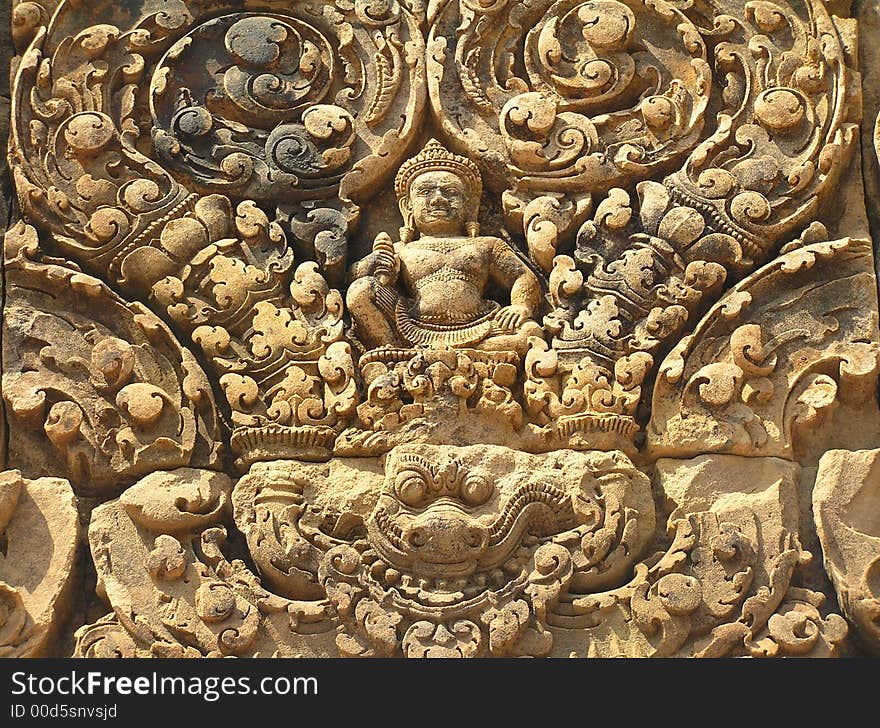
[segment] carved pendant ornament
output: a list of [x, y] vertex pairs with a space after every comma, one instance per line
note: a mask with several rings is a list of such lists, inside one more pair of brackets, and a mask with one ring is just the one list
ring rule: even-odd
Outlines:
[[[838, 656], [878, 649], [880, 529], [876, 461], [880, 351], [874, 257], [862, 206], [857, 22], [831, 14], [823, 0], [304, 0], [91, 0], [24, 0], [13, 4], [15, 58], [9, 159], [20, 216], [5, 233], [2, 398], [9, 434], [0, 500], [0, 656], [50, 654], [66, 629], [73, 656], [613, 657]], [[69, 587], [75, 568], [95, 575], [95, 596], [74, 595]], [[104, 617], [88, 622], [68, 617], [78, 597]], [[54, 552], [40, 540], [39, 522], [57, 534]]]

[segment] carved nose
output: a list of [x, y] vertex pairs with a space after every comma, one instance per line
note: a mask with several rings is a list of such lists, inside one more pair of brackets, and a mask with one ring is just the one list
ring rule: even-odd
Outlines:
[[425, 520], [409, 524], [404, 530], [403, 540], [412, 551], [418, 553], [421, 557], [431, 561], [454, 562], [466, 559], [484, 550], [488, 544], [489, 536], [488, 529], [479, 524], [459, 518], [439, 517], [432, 517]]

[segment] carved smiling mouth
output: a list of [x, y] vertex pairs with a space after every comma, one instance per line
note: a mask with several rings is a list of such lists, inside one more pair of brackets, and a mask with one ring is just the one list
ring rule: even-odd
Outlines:
[[378, 584], [384, 584], [384, 589], [391, 592], [393, 601], [409, 604], [409, 608], [416, 608], [416, 604], [428, 610], [440, 607], [466, 608], [471, 604], [484, 601], [488, 595], [503, 592], [515, 591], [525, 583], [524, 564], [528, 564], [528, 556], [512, 559], [501, 568], [495, 569], [488, 573], [481, 572], [467, 576], [455, 577], [448, 575], [444, 578], [419, 578], [410, 573], [399, 574], [383, 560], [376, 560], [371, 566], [369, 572], [371, 578]]

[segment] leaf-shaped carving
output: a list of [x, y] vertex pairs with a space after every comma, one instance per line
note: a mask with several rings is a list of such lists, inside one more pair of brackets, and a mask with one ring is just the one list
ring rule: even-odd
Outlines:
[[154, 470], [191, 464], [214, 465], [219, 459], [219, 432], [210, 384], [192, 354], [180, 346], [168, 328], [142, 305], [124, 302], [99, 281], [84, 274], [36, 258], [36, 232], [22, 223], [7, 234], [7, 285], [12, 296], [5, 309], [3, 391], [8, 413], [16, 431], [9, 462], [38, 475], [46, 472], [47, 464], [54, 464], [82, 492], [110, 491]]
[[861, 401], [875, 386], [878, 368], [877, 315], [873, 312], [874, 289], [871, 257], [864, 242], [848, 239], [813, 244], [791, 250], [739, 283], [717, 303], [663, 365], [655, 388], [648, 440], [654, 452], [696, 453], [710, 451], [789, 456], [798, 439], [818, 427], [839, 401]]

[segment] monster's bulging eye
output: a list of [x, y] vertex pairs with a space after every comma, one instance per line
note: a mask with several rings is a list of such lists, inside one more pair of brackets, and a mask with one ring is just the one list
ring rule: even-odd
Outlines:
[[427, 493], [428, 487], [425, 477], [422, 473], [414, 470], [403, 470], [398, 473], [395, 479], [395, 491], [400, 501], [408, 506], [414, 507], [419, 505], [424, 502]]
[[494, 490], [493, 485], [483, 477], [477, 475], [469, 474], [465, 478], [461, 486], [461, 497], [464, 502], [472, 506], [478, 506], [487, 502], [491, 496]]

